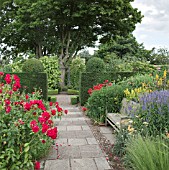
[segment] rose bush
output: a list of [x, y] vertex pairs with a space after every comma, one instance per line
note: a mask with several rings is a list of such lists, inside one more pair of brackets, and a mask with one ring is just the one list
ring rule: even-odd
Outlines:
[[40, 92], [37, 91], [31, 94], [20, 93], [19, 89], [21, 86], [19, 76], [15, 75], [6, 74], [4, 79], [4, 73], [0, 71], [0, 125], [1, 129], [0, 134], [0, 169], [8, 169], [12, 170], [23, 169], [30, 169], [34, 167], [35, 169], [39, 169], [39, 162], [35, 159], [37, 159], [37, 154], [40, 150], [46, 148], [43, 146], [48, 146], [52, 140], [56, 139], [57, 135], [57, 127], [54, 126], [53, 118], [57, 117], [61, 118], [62, 114], [65, 113], [67, 114], [67, 110], [65, 111], [60, 107], [58, 103], [50, 103], [44, 102], [38, 98], [40, 98]]

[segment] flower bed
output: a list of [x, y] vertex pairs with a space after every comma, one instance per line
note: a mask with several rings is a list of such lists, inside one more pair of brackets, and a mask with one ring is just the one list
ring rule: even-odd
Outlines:
[[61, 117], [64, 112], [67, 113], [67, 110], [63, 111], [57, 102], [52, 104], [52, 102], [48, 103], [41, 100], [41, 96], [39, 91], [34, 92], [31, 94], [20, 93], [19, 90], [21, 87], [19, 76], [15, 75], [6, 74], [4, 80], [5, 78], [5, 83], [2, 83], [2, 80], [4, 73], [0, 72], [0, 106], [0, 125], [1, 129], [0, 134], [0, 169], [8, 169], [12, 170], [21, 169], [30, 169], [34, 167], [34, 169], [39, 169], [40, 165], [37, 159], [40, 155], [38, 155], [41, 149], [45, 149], [49, 147], [52, 140], [57, 139], [57, 127], [54, 126], [53, 119], [55, 117], [61, 118]]

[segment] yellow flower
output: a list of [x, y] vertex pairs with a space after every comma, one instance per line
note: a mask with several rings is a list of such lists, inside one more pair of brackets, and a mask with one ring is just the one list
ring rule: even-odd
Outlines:
[[167, 138], [169, 138], [169, 133], [166, 133]]
[[161, 86], [162, 84], [162, 79], [161, 77], [157, 83], [158, 86]]
[[156, 80], [160, 79], [159, 78], [158, 74], [156, 74]]
[[165, 69], [164, 71], [163, 78], [166, 78], [167, 71]]
[[131, 125], [128, 126], [128, 131], [132, 133], [134, 130], [135, 129], [131, 127]]

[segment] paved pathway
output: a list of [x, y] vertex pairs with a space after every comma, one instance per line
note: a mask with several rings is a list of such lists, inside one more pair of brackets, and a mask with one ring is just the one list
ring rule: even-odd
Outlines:
[[106, 159], [105, 155], [100, 148], [98, 143], [95, 138], [86, 121], [89, 118], [85, 118], [80, 110], [75, 106], [71, 106], [70, 103], [70, 97], [67, 95], [58, 95], [57, 100], [62, 107], [64, 109], [68, 109], [69, 113], [60, 120], [62, 121], [56, 120], [56, 124], [58, 128], [59, 132], [58, 137], [55, 141], [55, 146], [51, 149], [49, 154], [44, 162], [43, 161], [44, 166], [43, 170], [107, 170], [111, 169]]

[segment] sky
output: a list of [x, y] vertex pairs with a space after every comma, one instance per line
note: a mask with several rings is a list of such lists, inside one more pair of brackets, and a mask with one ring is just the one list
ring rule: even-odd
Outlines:
[[132, 5], [134, 8], [138, 8], [144, 16], [144, 17], [142, 20], [141, 24], [137, 24], [136, 27], [135, 31], [133, 33], [139, 43], [143, 43], [146, 49], [151, 49], [154, 47], [158, 49], [159, 48], [168, 48], [169, 50], [169, 0], [135, 0], [132, 4]]
[[[169, 0], [133, 0], [135, 1], [131, 3], [134, 8], [138, 8], [139, 12], [140, 10], [143, 16], [144, 14], [144, 19], [143, 17], [142, 22], [136, 25], [136, 28], [133, 34], [136, 38], [139, 43], [143, 43], [143, 44], [145, 48], [150, 50], [151, 49], [154, 47], [157, 49], [162, 48], [168, 48], [169, 50]], [[92, 54], [95, 52], [93, 51], [98, 49], [97, 48], [89, 48], [89, 52]]]

